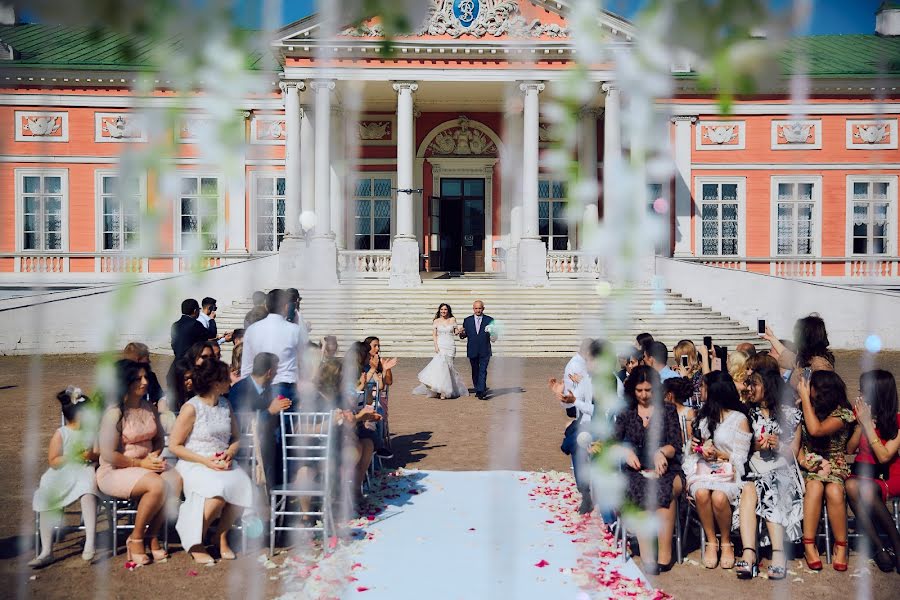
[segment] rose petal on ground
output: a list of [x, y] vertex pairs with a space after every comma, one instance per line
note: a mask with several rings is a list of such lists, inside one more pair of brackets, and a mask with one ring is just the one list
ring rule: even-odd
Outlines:
[[535, 567], [542, 568], [548, 566], [550, 563], [543, 559], [534, 565]]

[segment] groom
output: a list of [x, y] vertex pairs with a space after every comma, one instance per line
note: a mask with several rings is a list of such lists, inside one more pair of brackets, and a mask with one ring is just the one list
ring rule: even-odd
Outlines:
[[484, 303], [480, 300], [476, 300], [473, 304], [473, 315], [465, 318], [463, 322], [463, 329], [459, 335], [460, 339], [467, 339], [467, 357], [469, 358], [472, 370], [472, 376], [476, 397], [480, 399], [487, 399], [487, 375], [488, 365], [492, 354], [491, 349], [491, 342], [497, 339], [487, 330], [494, 319], [484, 314]]

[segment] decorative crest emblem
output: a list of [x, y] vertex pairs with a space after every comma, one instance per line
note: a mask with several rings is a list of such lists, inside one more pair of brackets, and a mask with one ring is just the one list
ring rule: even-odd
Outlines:
[[480, 0], [453, 0], [452, 10], [454, 15], [463, 27], [468, 28], [476, 21], [480, 11]]

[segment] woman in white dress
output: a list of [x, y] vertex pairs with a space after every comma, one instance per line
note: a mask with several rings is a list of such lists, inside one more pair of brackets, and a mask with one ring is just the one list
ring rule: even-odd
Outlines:
[[238, 425], [230, 405], [223, 396], [231, 386], [228, 365], [211, 358], [195, 368], [193, 374], [193, 384], [196, 395], [182, 407], [170, 437], [170, 449], [179, 459], [176, 468], [183, 477], [185, 501], [180, 509], [176, 527], [183, 546], [197, 562], [205, 564], [214, 562], [213, 557], [206, 553], [203, 538], [212, 521], [219, 519], [214, 541], [218, 543], [221, 559], [232, 560], [236, 558], [227, 541], [228, 532], [243, 510], [253, 506], [253, 487], [249, 476], [232, 461], [239, 447], [240, 435]]
[[459, 330], [455, 317], [449, 304], [441, 303], [433, 321], [432, 333], [434, 342], [435, 358], [417, 375], [421, 385], [416, 388], [413, 393], [430, 397], [455, 398], [468, 395], [468, 390], [465, 384], [454, 365], [454, 360], [456, 353], [456, 336]]

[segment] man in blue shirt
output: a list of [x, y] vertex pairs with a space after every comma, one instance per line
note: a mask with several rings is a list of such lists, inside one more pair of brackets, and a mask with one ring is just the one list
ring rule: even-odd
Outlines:
[[681, 376], [677, 372], [668, 367], [668, 350], [665, 344], [659, 341], [654, 341], [644, 346], [644, 355], [643, 360], [644, 364], [653, 368], [658, 372], [661, 381]]

